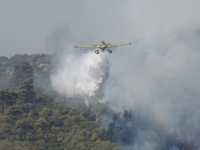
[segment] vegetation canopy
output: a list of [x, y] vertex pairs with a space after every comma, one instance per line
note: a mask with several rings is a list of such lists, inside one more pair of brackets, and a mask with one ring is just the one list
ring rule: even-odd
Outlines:
[[[49, 72], [44, 72], [51, 68], [44, 64], [50, 62], [48, 55], [33, 55], [29, 57], [28, 55], [17, 55], [9, 59], [5, 57], [0, 57], [0, 64], [3, 68], [9, 64], [16, 62], [13, 67], [13, 71], [12, 76], [8, 77], [10, 86], [9, 88], [5, 87], [7, 84], [1, 80], [1, 84], [4, 88], [0, 89], [0, 150], [18, 150], [16, 149], [25, 150], [103, 150], [115, 150], [128, 149], [134, 145], [140, 130], [148, 130], [150, 125], [149, 119], [140, 116], [139, 112], [124, 110], [123, 114], [114, 112], [104, 104], [98, 103], [94, 105], [87, 106], [82, 100], [74, 100], [68, 99], [64, 96], [49, 88], [49, 90], [44, 89], [48, 84], [39, 87], [37, 83], [45, 77], [49, 77]], [[176, 145], [181, 150], [197, 150], [200, 146], [193, 141], [185, 142], [178, 139], [174, 133], [166, 138], [166, 146], [161, 150], [167, 150]], [[6, 72], [2, 71], [0, 75], [0, 79], [3, 79]], [[33, 66], [38, 63], [43, 64], [44, 68]], [[103, 127], [102, 122], [106, 122]], [[118, 144], [125, 146], [123, 147], [119, 146]], [[20, 61], [16, 60], [23, 59]]]

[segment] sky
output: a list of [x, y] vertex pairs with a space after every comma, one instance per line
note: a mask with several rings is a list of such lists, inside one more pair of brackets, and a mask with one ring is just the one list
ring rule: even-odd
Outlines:
[[90, 44], [98, 42], [100, 38], [110, 43], [128, 42], [129, 41], [148, 36], [154, 36], [162, 34], [170, 34], [174, 32], [198, 29], [200, 26], [200, 0], [169, 0], [165, 1], [155, 0], [139, 0], [141, 1], [129, 0], [122, 1], [120, 0], [110, 1], [104, 0], [84, 0], [86, 1], [78, 0], [32, 0], [17, 0], [19, 1], [11, 0], [0, 0], [0, 55], [10, 57], [18, 53], [20, 54], [49, 53], [55, 52], [57, 50], [49, 50], [48, 45], [48, 39], [57, 31], [62, 31], [63, 29], [67, 29], [67, 35], [66, 39], [73, 39], [73, 43], [79, 46], [79, 43]]

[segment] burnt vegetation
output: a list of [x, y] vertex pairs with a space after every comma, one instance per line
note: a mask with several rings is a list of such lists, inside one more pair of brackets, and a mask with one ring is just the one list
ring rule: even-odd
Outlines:
[[124, 112], [121, 116], [121, 113], [117, 113], [113, 114], [112, 121], [109, 125], [109, 127], [108, 131], [111, 132], [112, 132], [112, 140], [123, 145], [132, 145], [135, 143], [135, 139], [138, 135], [138, 133], [140, 130], [144, 130], [144, 129], [148, 128], [147, 118], [146, 120], [142, 118], [138, 112], [133, 112], [132, 110], [128, 111], [129, 110], [124, 110]]
[[[126, 149], [130, 149], [134, 147], [134, 146], [138, 141], [138, 137], [139, 137], [141, 133], [147, 133], [146, 136], [147, 134], [152, 132], [157, 134], [155, 135], [159, 135], [159, 130], [158, 130], [152, 126], [151, 121], [148, 117], [142, 117], [139, 112], [130, 110], [124, 110], [124, 112], [122, 113], [114, 113], [110, 114], [110, 116], [109, 121], [111, 118], [111, 122], [109, 122], [107, 132], [111, 134], [110, 140], [114, 142], [119, 143], [122, 147]], [[187, 140], [182, 139], [176, 135], [176, 132], [171, 133], [166, 135], [166, 139], [163, 145], [158, 147], [163, 150], [196, 150], [200, 147], [197, 139]], [[155, 141], [159, 139], [154, 139], [154, 136], [152, 136], [150, 141], [153, 143], [157, 143], [159, 141]], [[143, 137], [142, 140], [145, 141], [147, 137]], [[145, 144], [141, 142], [140, 144]], [[184, 124], [180, 125], [183, 126], [183, 125]]]

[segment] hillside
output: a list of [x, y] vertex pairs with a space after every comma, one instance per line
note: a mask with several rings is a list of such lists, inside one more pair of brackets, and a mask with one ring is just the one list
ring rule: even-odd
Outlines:
[[[96, 149], [121, 149], [118, 145], [112, 141], [111, 132], [106, 132], [101, 125], [101, 116], [107, 112], [107, 108], [101, 104], [91, 105], [88, 107], [83, 101], [77, 100], [71, 100], [60, 94], [52, 90], [48, 91], [51, 87], [50, 83], [49, 76], [53, 68], [52, 61], [52, 56], [47, 54], [23, 55], [17, 54], [9, 59], [5, 56], [0, 57], [0, 64], [1, 68], [0, 77], [1, 86], [0, 95], [0, 140], [0, 149], [18, 149], [22, 150], [28, 149], [39, 150], [48, 149], [57, 150], [55, 149], [64, 150], [79, 149], [83, 150]], [[27, 70], [23, 70], [23, 65], [28, 65], [27, 67], [33, 67], [34, 78], [31, 78], [24, 81], [21, 80], [19, 86], [8, 89], [9, 84], [15, 77], [16, 73], [20, 73], [20, 75], [26, 74]], [[18, 66], [19, 70], [15, 70]], [[28, 63], [24, 64], [24, 63], [28, 61]], [[21, 70], [21, 72], [17, 71]]]
[[[40, 150], [88, 150], [92, 149], [99, 150], [103, 149], [108, 150], [131, 149], [136, 147], [139, 142], [141, 147], [145, 148], [145, 142], [152, 142], [151, 136], [156, 139], [160, 139], [159, 135], [163, 134], [163, 128], [157, 128], [154, 123], [152, 118], [140, 114], [139, 110], [122, 110], [121, 113], [115, 111], [108, 107], [110, 102], [104, 104], [102, 103], [91, 104], [87, 106], [84, 101], [76, 98], [71, 99], [53, 90], [50, 83], [49, 76], [53, 69], [53, 56], [45, 54], [26, 55], [19, 55], [17, 54], [9, 59], [5, 57], [0, 57], [1, 70], [0, 75], [1, 82], [0, 97], [0, 149]], [[163, 135], [166, 137], [160, 147], [155, 144], [150, 145], [155, 149], [168, 150], [197, 150], [200, 146], [193, 138], [189, 137], [190, 139], [186, 141], [180, 139], [176, 130]], [[185, 135], [187, 122], [184, 116], [180, 116], [177, 121], [177, 125], [181, 128], [181, 133]], [[17, 81], [19, 85], [8, 88], [6, 87]], [[188, 105], [184, 105], [184, 109], [188, 109]], [[196, 132], [196, 137], [199, 137], [199, 132]], [[30, 78], [28, 78], [27, 73], [31, 74]], [[154, 132], [161, 133], [156, 136]], [[18, 80], [12, 80], [18, 78]], [[24, 76], [28, 79], [23, 78]]]
[[49, 79], [49, 75], [53, 68], [52, 59], [52, 55], [44, 54], [35, 54], [29, 55], [25, 54], [21, 55], [20, 54], [16, 54], [16, 55], [10, 58], [3, 56], [0, 57], [0, 86], [1, 88], [5, 88], [8, 87], [8, 80], [12, 77], [13, 73], [13, 68], [14, 64], [15, 64], [21, 60], [25, 60], [29, 62], [32, 67], [33, 65], [34, 71], [34, 85], [38, 85], [39, 86], [44, 87], [47, 89], [51, 89], [50, 81]]
[[[12, 90], [5, 89], [1, 89], [0, 92], [1, 111], [0, 118], [0, 149], [8, 149], [13, 150], [17, 149], [24, 150], [31, 150], [29, 149], [38, 150], [73, 150], [108, 149], [112, 149], [119, 150], [120, 148], [117, 144], [112, 142], [111, 137], [111, 133], [104, 130], [101, 126], [101, 116], [107, 112], [106, 106], [100, 104], [92, 105], [88, 108], [85, 103], [79, 100], [74, 101], [60, 95], [54, 91], [44, 92], [43, 88], [32, 86], [30, 80], [26, 81], [21, 83], [19, 87]], [[32, 96], [27, 98], [25, 93], [29, 93], [32, 92]], [[31, 86], [32, 88], [26, 90], [26, 86]]]

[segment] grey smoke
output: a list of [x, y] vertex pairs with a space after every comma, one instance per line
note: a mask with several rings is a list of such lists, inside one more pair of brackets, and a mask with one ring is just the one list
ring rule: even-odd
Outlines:
[[[184, 147], [184, 143], [189, 143], [196, 150], [195, 143], [199, 144], [200, 135], [199, 130], [200, 116], [200, 104], [199, 100], [200, 78], [199, 76], [200, 72], [200, 30], [183, 32], [176, 32], [167, 36], [147, 37], [133, 41], [132, 46], [113, 48], [113, 55], [104, 54], [96, 55], [93, 51], [87, 50], [80, 51], [72, 48], [73, 44], [70, 42], [64, 46], [65, 48], [60, 59], [57, 68], [51, 78], [53, 87], [58, 91], [69, 97], [80, 97], [84, 99], [87, 104], [103, 100], [102, 102], [109, 102], [109, 107], [118, 112], [122, 112], [126, 109], [132, 109], [140, 112], [142, 118], [149, 118], [149, 121], [142, 122], [146, 127], [142, 130], [138, 128], [138, 133], [133, 135], [134, 141], [128, 145], [118, 141], [120, 145], [136, 150], [164, 148], [173, 149]], [[169, 146], [167, 143], [170, 135]], [[132, 130], [130, 125], [130, 130]]]
[[180, 150], [175, 146], [174, 146], [169, 149], [170, 150]]
[[[111, 57], [112, 64], [110, 70], [110, 76], [108, 80], [108, 84], [106, 88], [104, 101], [108, 101], [110, 107], [117, 112], [121, 112], [125, 109], [132, 109], [140, 112], [141, 116], [145, 117], [149, 117], [151, 123], [145, 122], [145, 124], [148, 124], [150, 129], [146, 130], [142, 130], [134, 137], [139, 140], [133, 141], [132, 149], [157, 149], [156, 147], [164, 148], [168, 137], [169, 136], [174, 137], [174, 146], [180, 147], [181, 143], [190, 143], [194, 150], [196, 149], [200, 143], [200, 134], [199, 130], [200, 120], [200, 100], [199, 102], [200, 96], [199, 92], [200, 86], [200, 30], [193, 30], [195, 31], [177, 32], [168, 36], [151, 37], [135, 40], [131, 48], [127, 47], [116, 49]], [[159, 141], [156, 137], [159, 137]], [[195, 143], [197, 144], [195, 149]], [[145, 145], [150, 147], [144, 147]]]

